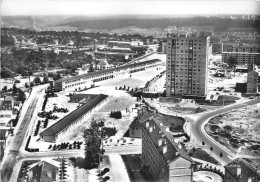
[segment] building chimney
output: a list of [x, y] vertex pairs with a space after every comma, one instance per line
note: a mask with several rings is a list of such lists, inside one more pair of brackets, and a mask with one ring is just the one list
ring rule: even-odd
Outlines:
[[239, 165], [237, 168], [237, 175], [238, 177], [241, 173], [241, 167]]
[[147, 120], [146, 124], [146, 128], [150, 127], [149, 126], [149, 122]]
[[159, 139], [158, 142], [158, 146], [161, 146], [162, 144], [163, 139]]
[[150, 125], [149, 132], [150, 134], [153, 130], [153, 127], [151, 126]]
[[167, 145], [163, 146], [163, 153], [164, 155], [167, 151]]

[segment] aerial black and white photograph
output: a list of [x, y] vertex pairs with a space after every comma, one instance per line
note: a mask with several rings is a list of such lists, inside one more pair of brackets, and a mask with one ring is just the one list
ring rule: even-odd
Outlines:
[[0, 52], [0, 182], [260, 182], [260, 0], [97, 0], [0, 0]]

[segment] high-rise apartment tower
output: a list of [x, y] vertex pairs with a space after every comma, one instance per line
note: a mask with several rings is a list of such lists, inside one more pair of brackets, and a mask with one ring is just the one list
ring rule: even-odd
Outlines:
[[202, 33], [200, 34], [189, 34], [185, 35], [175, 34], [167, 34], [167, 49], [166, 78], [166, 96], [179, 96], [187, 95], [204, 96], [207, 90], [208, 62], [208, 56], [209, 38]]

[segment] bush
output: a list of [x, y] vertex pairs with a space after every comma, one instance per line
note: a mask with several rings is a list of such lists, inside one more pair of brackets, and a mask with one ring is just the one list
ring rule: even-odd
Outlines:
[[102, 176], [111, 170], [108, 168], [104, 168], [101, 172], [101, 176]]
[[44, 100], [42, 108], [43, 112], [44, 111], [46, 106], [49, 95], [48, 93], [47, 93]]
[[122, 114], [121, 111], [111, 111], [110, 116], [111, 118], [120, 119], [122, 118]]
[[39, 131], [41, 121], [39, 120], [36, 126], [35, 133], [34, 131], [34, 136], [37, 136]]
[[103, 130], [104, 134], [103, 132], [105, 138], [108, 137], [114, 136], [117, 132], [116, 128], [115, 127], [111, 128], [113, 127], [104, 127]]
[[105, 182], [109, 180], [111, 178], [109, 176], [105, 176], [103, 179], [103, 182]]
[[48, 124], [48, 119], [47, 117], [44, 121], [44, 123], [43, 127], [46, 128]]

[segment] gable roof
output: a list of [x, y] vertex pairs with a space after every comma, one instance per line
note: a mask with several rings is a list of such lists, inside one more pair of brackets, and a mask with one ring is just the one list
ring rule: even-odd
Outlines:
[[89, 98], [87, 97], [93, 98], [99, 95], [91, 94], [76, 94], [69, 97], [72, 99], [80, 99]]
[[34, 182], [34, 180], [41, 181], [50, 182], [54, 181], [53, 180], [49, 178], [46, 174], [46, 171], [49, 170], [58, 170], [59, 168], [59, 164], [58, 162], [43, 160], [44, 161], [40, 161], [36, 163], [31, 164], [29, 167], [28, 171], [31, 170], [32, 170], [34, 174], [36, 174], [33, 179], [29, 180], [30, 181]]
[[[226, 165], [225, 168], [227, 167], [231, 167], [233, 165], [237, 165], [241, 166], [243, 172], [244, 171], [247, 169], [256, 175], [258, 175], [260, 179], [260, 174], [258, 173], [257, 172], [257, 168], [260, 167], [260, 164], [259, 163], [257, 164], [250, 160], [251, 159], [245, 158], [237, 158], [235, 159]], [[244, 168], [245, 166], [246, 168], [246, 169]]]
[[[165, 120], [164, 119], [164, 118], [160, 116], [154, 116], [141, 123], [143, 130], [147, 132], [148, 135], [159, 152], [165, 161], [165, 162], [169, 164], [175, 161], [176, 159], [177, 158], [181, 156], [191, 162], [193, 162], [193, 161], [189, 155], [183, 150], [185, 149], [180, 148], [178, 144], [174, 142], [174, 138], [171, 133], [166, 131], [166, 127], [167, 129], [169, 127], [161, 123], [165, 123], [170, 122]], [[148, 128], [152, 127], [153, 128], [151, 134], [146, 127], [146, 122], [149, 122], [149, 126]], [[163, 154], [163, 153], [159, 151], [162, 151], [164, 146], [167, 146], [167, 152]], [[161, 138], [164, 141], [162, 145], [160, 146], [158, 146], [158, 142]]]
[[89, 111], [93, 109], [95, 106], [106, 98], [107, 98], [107, 95], [101, 94], [99, 95], [98, 95], [94, 98], [85, 104], [75, 110], [74, 111], [58, 121], [40, 133], [41, 136], [53, 136], [59, 133], [64, 129], [70, 125], [72, 123], [78, 119], [84, 114]]

